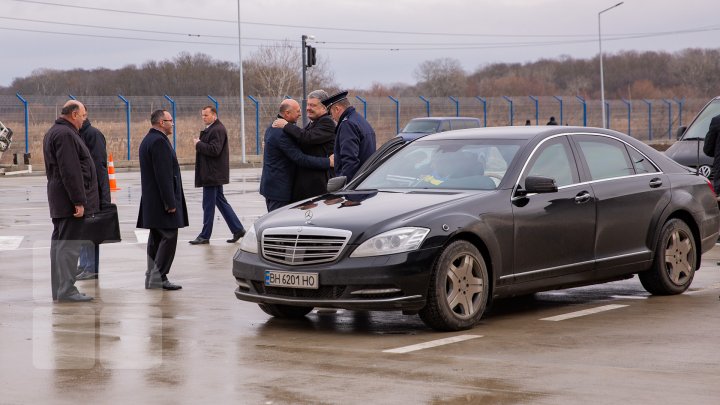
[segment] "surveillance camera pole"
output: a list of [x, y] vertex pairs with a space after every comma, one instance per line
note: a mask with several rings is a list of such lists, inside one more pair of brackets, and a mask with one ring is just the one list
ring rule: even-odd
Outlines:
[[600, 73], [601, 97], [602, 120], [602, 124], [603, 128], [607, 128], [608, 126], [606, 114], [604, 84], [603, 59], [601, 29], [601, 14], [619, 6], [625, 3], [624, 2], [620, 2], [599, 12], [598, 15], [598, 31], [599, 51]]
[[307, 47], [306, 43], [308, 39], [314, 39], [314, 36], [302, 35], [302, 98], [302, 102], [301, 106], [302, 110], [302, 120], [303, 128], [307, 123], [307, 113], [306, 109], [307, 105], [307, 97], [306, 99], [307, 91], [306, 79], [307, 61]]

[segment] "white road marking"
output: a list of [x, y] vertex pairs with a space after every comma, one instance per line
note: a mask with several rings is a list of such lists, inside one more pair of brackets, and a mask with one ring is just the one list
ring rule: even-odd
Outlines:
[[697, 290], [689, 291], [684, 292], [683, 295], [691, 295], [704, 292], [709, 290], [720, 289], [720, 283], [716, 283], [703, 288], [701, 288]]
[[639, 296], [619, 295], [614, 295], [610, 297], [616, 299], [630, 299], [643, 300], [648, 298], [648, 296]]
[[24, 237], [22, 236], [0, 236], [0, 251], [5, 250], [13, 250], [18, 249], [21, 244]]
[[483, 337], [482, 335], [461, 335], [457, 336], [427, 342], [403, 347], [393, 349], [383, 350], [383, 353], [395, 353], [400, 354], [445, 345]]
[[621, 308], [629, 306], [627, 305], [611, 304], [589, 309], [578, 311], [556, 316], [545, 318], [539, 319], [545, 321], [560, 321], [575, 318], [607, 311]]
[[135, 230], [134, 232], [136, 236], [137, 242], [138, 243], [142, 244], [143, 243], [147, 243], [149, 236], [149, 232], [151, 232], [147, 229], [138, 229], [140, 230]]

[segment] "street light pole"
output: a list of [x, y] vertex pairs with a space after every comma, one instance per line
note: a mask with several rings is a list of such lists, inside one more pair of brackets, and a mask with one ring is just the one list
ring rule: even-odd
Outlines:
[[599, 50], [600, 72], [601, 96], [602, 122], [603, 128], [608, 128], [607, 122], [605, 102], [604, 83], [603, 60], [601, 29], [601, 14], [619, 6], [625, 3], [623, 1], [603, 10], [598, 13], [598, 30]]
[[307, 94], [306, 75], [306, 71], [309, 64], [308, 61], [309, 56], [308, 53], [307, 41], [311, 41], [316, 38], [312, 35], [302, 35], [301, 39], [302, 45], [301, 44], [302, 52], [302, 101], [301, 105], [302, 111], [302, 122], [303, 128], [307, 123], [307, 113], [306, 109], [307, 105]]
[[246, 163], [245, 138], [245, 130], [244, 107], [244, 98], [243, 77], [242, 54], [241, 28], [240, 15], [240, 0], [238, 0], [237, 4], [238, 16], [238, 35], [239, 57], [239, 80], [240, 102], [240, 130], [242, 157], [242, 163]]

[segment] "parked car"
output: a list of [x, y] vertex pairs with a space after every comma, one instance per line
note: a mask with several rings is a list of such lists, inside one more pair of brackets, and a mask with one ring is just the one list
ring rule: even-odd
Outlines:
[[433, 329], [453, 331], [474, 327], [492, 299], [629, 278], [637, 273], [645, 290], [658, 295], [680, 294], [690, 286], [702, 254], [715, 246], [720, 226], [720, 214], [710, 182], [639, 141], [618, 132], [598, 128], [533, 126], [481, 128], [430, 135], [404, 145], [379, 161], [340, 190], [273, 211], [262, 217], [249, 229], [233, 259], [233, 273], [237, 283], [236, 298], [257, 303], [264, 312], [277, 317], [303, 317], [316, 306], [360, 310], [401, 310], [406, 314], [417, 314]]
[[720, 114], [720, 97], [715, 97], [703, 107], [703, 108], [687, 127], [683, 126], [679, 127], [677, 133], [677, 141], [668, 149], [664, 152], [667, 156], [681, 164], [698, 170], [700, 174], [709, 178], [713, 178], [712, 168], [713, 158], [704, 154], [702, 150], [705, 137], [708, 131], [710, 122], [712, 118]]

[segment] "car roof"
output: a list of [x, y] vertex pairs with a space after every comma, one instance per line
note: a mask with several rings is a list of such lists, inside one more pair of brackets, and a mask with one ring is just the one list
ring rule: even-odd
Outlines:
[[455, 116], [449, 117], [443, 117], [434, 116], [430, 117], [417, 117], [410, 120], [411, 121], [427, 120], [430, 121], [447, 121], [464, 120], [468, 120], [479, 121], [479, 118], [473, 117], [459, 117]]
[[499, 138], [529, 140], [538, 136], [542, 137], [565, 133], [602, 133], [615, 135], [619, 134], [614, 131], [590, 127], [558, 126], [505, 126], [501, 127], [486, 127], [457, 130], [428, 135], [422, 138], [424, 140], [447, 139], [464, 139], [487, 138]]

